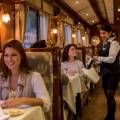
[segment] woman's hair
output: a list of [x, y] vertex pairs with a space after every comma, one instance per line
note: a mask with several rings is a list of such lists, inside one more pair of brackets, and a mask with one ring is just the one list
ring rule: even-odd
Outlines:
[[62, 59], [63, 63], [64, 61], [68, 61], [69, 59], [69, 55], [68, 54], [69, 50], [73, 45], [77, 50], [77, 46], [74, 44], [70, 44], [66, 46], [63, 51]]
[[115, 33], [114, 33], [112, 28], [110, 24], [103, 24], [105, 25], [101, 25], [100, 30], [102, 30], [108, 32], [112, 32], [111, 37], [115, 37]]
[[109, 24], [104, 24], [106, 25], [101, 25], [100, 30], [103, 30], [107, 32], [112, 32], [113, 31], [111, 25]]
[[23, 47], [22, 48], [22, 44], [17, 40], [12, 40], [8, 42], [7, 42], [3, 48], [2, 53], [2, 55], [0, 61], [0, 66], [1, 70], [5, 76], [6, 77], [8, 77], [9, 74], [11, 74], [11, 72], [5, 64], [4, 59], [5, 50], [7, 47], [12, 48], [13, 48], [18, 51], [21, 57], [20, 69], [22, 72], [29, 73], [29, 72], [31, 69], [31, 67], [29, 66], [27, 57]]

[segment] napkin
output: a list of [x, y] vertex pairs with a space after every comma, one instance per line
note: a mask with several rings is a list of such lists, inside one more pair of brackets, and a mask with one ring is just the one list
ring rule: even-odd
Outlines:
[[10, 116], [9, 114], [5, 114], [2, 108], [1, 107], [0, 105], [0, 120], [8, 120]]
[[3, 116], [4, 114], [4, 113], [1, 107], [0, 108], [0, 116]]

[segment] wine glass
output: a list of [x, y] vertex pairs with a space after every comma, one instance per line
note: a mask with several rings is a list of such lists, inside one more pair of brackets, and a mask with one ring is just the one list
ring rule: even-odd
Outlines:
[[68, 72], [68, 68], [64, 68], [65, 72], [66, 75]]

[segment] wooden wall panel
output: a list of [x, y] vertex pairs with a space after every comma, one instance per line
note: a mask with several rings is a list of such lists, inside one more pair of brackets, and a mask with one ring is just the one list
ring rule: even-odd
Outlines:
[[44, 1], [43, 2], [43, 7], [42, 5], [43, 11], [44, 11], [52, 15], [53, 15], [54, 11], [54, 9], [52, 5]]
[[26, 2], [30, 3], [30, 4], [39, 8], [41, 8], [42, 4], [42, 0], [26, 0]]

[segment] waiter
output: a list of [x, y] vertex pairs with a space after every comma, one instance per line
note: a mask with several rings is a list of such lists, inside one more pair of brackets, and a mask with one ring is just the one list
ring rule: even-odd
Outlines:
[[103, 43], [99, 50], [99, 56], [93, 56], [93, 59], [96, 61], [100, 62], [101, 64], [102, 83], [102, 86], [104, 90], [105, 95], [107, 100], [107, 114], [104, 120], [115, 120], [115, 116], [116, 104], [114, 96], [119, 83], [120, 77], [120, 71], [119, 56], [119, 52], [120, 48], [119, 43], [116, 39], [116, 37], [113, 33], [111, 26], [108, 24], [106, 25], [102, 25], [100, 29], [100, 36]]

